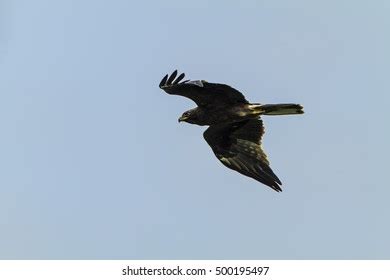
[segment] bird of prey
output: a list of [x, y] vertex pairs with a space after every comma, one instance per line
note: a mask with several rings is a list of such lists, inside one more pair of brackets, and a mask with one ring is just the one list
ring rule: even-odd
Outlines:
[[210, 146], [216, 157], [226, 166], [244, 175], [252, 178], [268, 186], [278, 192], [282, 191], [281, 187], [282, 183], [270, 167], [268, 159], [261, 146], [261, 140], [264, 133], [264, 129], [263, 122], [260, 118], [261, 115], [280, 115], [303, 114], [303, 107], [298, 104], [269, 104], [249, 103], [241, 92], [225, 84], [212, 83], [202, 80], [198, 80], [192, 81], [188, 80], [182, 81], [185, 76], [184, 72], [177, 77], [177, 69], [170, 76], [166, 75], [161, 81], [159, 87], [170, 95], [180, 95], [188, 98], [195, 102], [198, 107], [184, 112], [178, 121], [204, 126], [205, 124], [209, 126], [205, 131], [203, 135], [206, 141]]

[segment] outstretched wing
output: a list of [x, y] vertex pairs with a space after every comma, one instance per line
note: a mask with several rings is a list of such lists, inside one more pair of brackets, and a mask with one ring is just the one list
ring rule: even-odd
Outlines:
[[215, 125], [209, 127], [204, 133], [204, 138], [211, 147], [217, 158], [226, 166], [258, 181], [270, 187], [276, 191], [283, 191], [280, 187], [282, 183], [269, 166], [269, 162], [266, 155], [262, 149], [261, 144], [261, 138], [264, 133], [264, 129], [262, 120], [253, 119], [235, 123]]
[[181, 82], [181, 81], [185, 76], [184, 72], [176, 78], [177, 74], [177, 69], [170, 76], [166, 75], [161, 81], [159, 87], [169, 94], [175, 95], [179, 95], [192, 99], [199, 107], [217, 107], [227, 105], [231, 105], [239, 103], [248, 103], [243, 94], [231, 87], [225, 84], [209, 83], [203, 80], [192, 81], [188, 80]]

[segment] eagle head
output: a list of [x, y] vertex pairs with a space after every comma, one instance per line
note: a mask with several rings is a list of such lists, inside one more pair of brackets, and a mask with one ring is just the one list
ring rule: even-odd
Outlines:
[[198, 111], [197, 113], [197, 108], [186, 111], [182, 115], [178, 120], [178, 122], [182, 122], [182, 121], [193, 124], [198, 124], [199, 120]]

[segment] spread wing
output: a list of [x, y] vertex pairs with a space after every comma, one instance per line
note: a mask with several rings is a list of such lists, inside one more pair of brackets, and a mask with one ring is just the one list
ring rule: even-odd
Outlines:
[[191, 99], [200, 107], [217, 107], [225, 105], [231, 105], [239, 103], [248, 103], [243, 94], [237, 90], [225, 84], [209, 83], [203, 80], [189, 81], [191, 80], [181, 81], [185, 76], [184, 72], [176, 78], [177, 74], [177, 69], [170, 76], [166, 75], [160, 82], [159, 87], [169, 94], [176, 95], [180, 95]]
[[266, 155], [262, 149], [261, 144], [261, 138], [264, 133], [264, 129], [262, 120], [253, 119], [235, 123], [215, 125], [209, 127], [204, 133], [204, 138], [211, 147], [217, 158], [227, 167], [237, 171], [242, 174], [250, 177], [270, 187], [276, 191], [283, 191], [280, 187], [282, 183], [269, 166], [269, 162]]

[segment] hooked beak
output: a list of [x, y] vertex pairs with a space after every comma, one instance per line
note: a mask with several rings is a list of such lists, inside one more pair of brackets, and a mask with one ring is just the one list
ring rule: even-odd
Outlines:
[[189, 118], [185, 116], [181, 116], [178, 120], [179, 123], [183, 121], [185, 121]]

